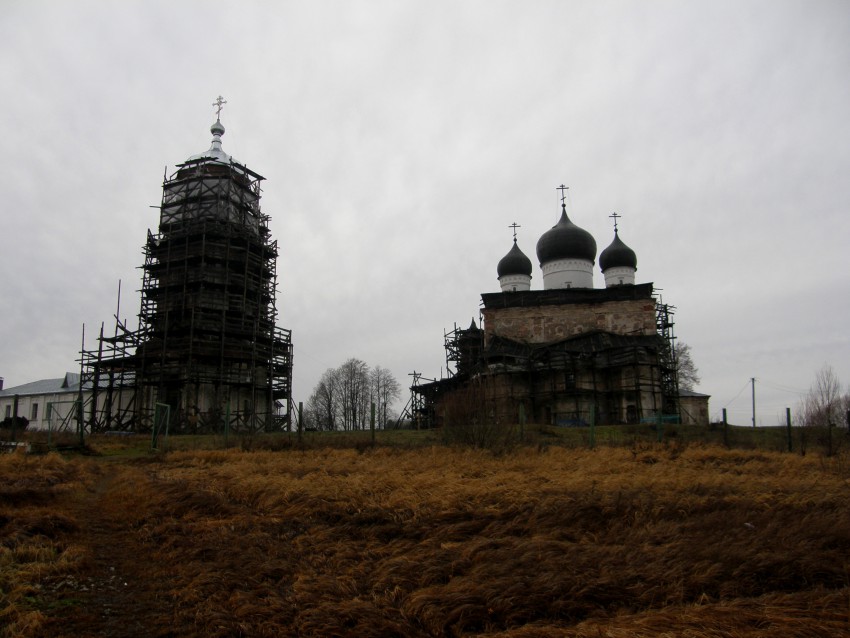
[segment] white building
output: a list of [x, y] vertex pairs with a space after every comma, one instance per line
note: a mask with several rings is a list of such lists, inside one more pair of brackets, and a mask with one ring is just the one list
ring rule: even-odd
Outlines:
[[[30, 429], [58, 429], [63, 423], [75, 426], [74, 404], [80, 399], [80, 374], [68, 372], [63, 377], [36, 381], [5, 389], [0, 389], [0, 417], [4, 419], [11, 418], [15, 413], [15, 402], [17, 397], [17, 416], [28, 419]], [[91, 391], [83, 389], [83, 401], [89, 400]]]

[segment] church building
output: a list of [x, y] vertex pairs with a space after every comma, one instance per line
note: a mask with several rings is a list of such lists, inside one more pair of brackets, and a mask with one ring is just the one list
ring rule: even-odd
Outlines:
[[598, 248], [592, 235], [569, 219], [563, 195], [559, 220], [537, 240], [536, 253], [543, 280], [542, 290], [532, 290], [532, 262], [518, 246], [514, 224], [514, 243], [496, 267], [501, 292], [482, 294], [481, 325], [455, 330], [446, 335], [446, 351], [450, 377], [411, 388], [418, 397], [419, 416], [432, 426], [470, 418], [510, 423], [523, 419], [529, 422], [558, 425], [613, 424], [654, 421], [660, 416], [666, 421], [681, 420], [675, 360], [672, 309], [656, 297], [652, 283], [636, 283], [637, 255], [620, 237], [615, 213], [613, 240], [598, 256], [606, 287], [594, 289], [593, 278]]
[[83, 383], [93, 393], [85, 408], [86, 425], [91, 431], [121, 429], [140, 430], [161, 429], [166, 421], [172, 431], [195, 432], [232, 430], [279, 429], [288, 419], [291, 394], [292, 345], [290, 332], [276, 326], [276, 276], [277, 242], [271, 239], [268, 216], [260, 210], [262, 176], [227, 154], [221, 145], [225, 129], [219, 118], [224, 100], [219, 97], [210, 148], [187, 159], [164, 181], [158, 228], [148, 233], [145, 245], [138, 331], [131, 331], [119, 322], [112, 335], [101, 332], [97, 350], [83, 351]]

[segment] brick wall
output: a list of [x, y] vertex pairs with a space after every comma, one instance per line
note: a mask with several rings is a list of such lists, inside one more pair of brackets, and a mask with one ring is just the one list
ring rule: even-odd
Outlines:
[[655, 306], [653, 300], [641, 299], [609, 301], [601, 303], [574, 303], [559, 305], [545, 305], [525, 307], [487, 308], [483, 309], [485, 342], [493, 335], [529, 343], [549, 343], [593, 331], [602, 331], [624, 335], [653, 335], [656, 330]]

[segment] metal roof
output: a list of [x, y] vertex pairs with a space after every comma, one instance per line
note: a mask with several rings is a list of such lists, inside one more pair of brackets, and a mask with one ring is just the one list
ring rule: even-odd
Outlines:
[[603, 272], [611, 268], [620, 267], [627, 267], [637, 270], [637, 258], [635, 252], [630, 248], [619, 238], [618, 232], [615, 228], [615, 237], [611, 244], [603, 250], [599, 257], [599, 263], [600, 267]]
[[210, 130], [213, 135], [211, 146], [208, 150], [202, 153], [191, 156], [187, 161], [203, 159], [207, 159], [229, 165], [232, 161], [238, 164], [231, 156], [223, 151], [222, 146], [221, 137], [225, 132], [225, 128], [218, 119], [211, 127]]
[[519, 248], [515, 238], [513, 244], [509, 252], [500, 260], [497, 266], [497, 274], [499, 278], [508, 275], [522, 275], [531, 276], [532, 272], [532, 264], [530, 260]]
[[593, 236], [586, 230], [576, 225], [568, 218], [565, 205], [562, 205], [562, 211], [561, 216], [557, 224], [543, 234], [538, 241], [536, 248], [537, 256], [541, 266], [552, 261], [564, 259], [577, 259], [595, 262], [597, 246]]
[[75, 393], [79, 392], [80, 377], [79, 373], [75, 373], [67, 372], [64, 377], [51, 379], [44, 379], [0, 390], [0, 397], [19, 395], [39, 395], [69, 393]]
[[690, 390], [679, 388], [679, 396], [682, 397], [707, 398], [709, 398], [711, 395], [704, 394]]

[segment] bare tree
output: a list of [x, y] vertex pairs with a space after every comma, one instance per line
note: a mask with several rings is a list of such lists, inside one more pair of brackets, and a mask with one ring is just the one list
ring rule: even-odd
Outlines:
[[375, 366], [370, 373], [371, 392], [372, 400], [376, 406], [376, 420], [380, 427], [386, 427], [388, 420], [389, 409], [393, 401], [399, 399], [401, 395], [400, 386], [398, 382], [389, 370], [380, 366]]
[[837, 375], [831, 365], [826, 364], [815, 374], [815, 380], [809, 391], [803, 399], [799, 412], [801, 425], [817, 427], [828, 427], [838, 425], [844, 421], [845, 397], [841, 397], [841, 385]]
[[337, 426], [337, 418], [339, 407], [339, 380], [338, 369], [329, 368], [323, 374], [319, 382], [308, 400], [308, 409], [315, 421], [315, 428], [320, 429], [334, 430]]
[[798, 423], [806, 427], [816, 428], [819, 432], [818, 441], [824, 446], [827, 456], [832, 456], [840, 446], [841, 440], [836, 440], [833, 436], [833, 429], [844, 422], [850, 400], [850, 395], [846, 394], [842, 396], [840, 380], [831, 365], [824, 364], [815, 376], [815, 380], [809, 391], [803, 398], [798, 408]]
[[350, 358], [337, 368], [326, 370], [310, 396], [307, 406], [311, 422], [318, 429], [341, 429], [346, 430], [367, 429], [371, 415], [370, 403], [374, 402], [376, 406], [376, 419], [378, 423], [385, 424], [393, 401], [400, 397], [400, 385], [388, 370], [377, 365], [373, 370], [364, 362], [355, 358]]
[[364, 429], [368, 412], [369, 398], [369, 379], [368, 375], [369, 367], [365, 362], [355, 358], [350, 358], [337, 369], [340, 385], [340, 406], [341, 426], [346, 430]]
[[676, 348], [676, 356], [678, 375], [678, 384], [679, 388], [691, 391], [700, 383], [700, 377], [697, 368], [692, 359], [690, 346], [685, 343], [679, 342]]

